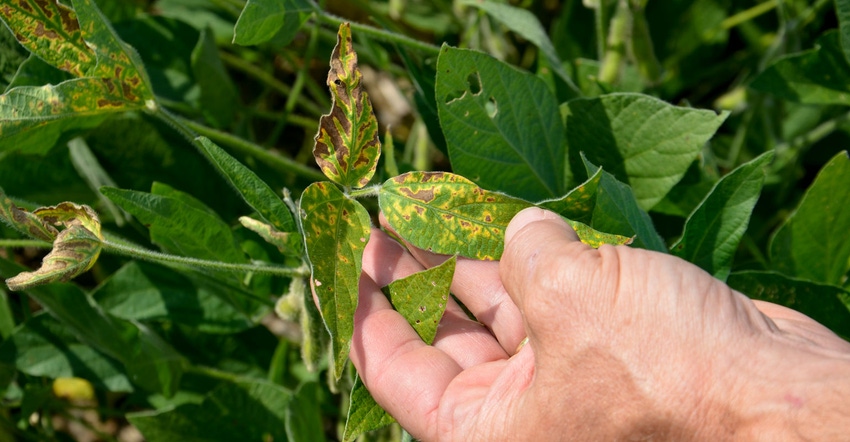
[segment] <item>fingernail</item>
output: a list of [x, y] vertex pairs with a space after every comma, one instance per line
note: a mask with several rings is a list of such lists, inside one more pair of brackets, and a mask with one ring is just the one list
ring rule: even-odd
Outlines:
[[507, 227], [505, 234], [505, 243], [509, 242], [514, 235], [524, 227], [533, 222], [549, 219], [553, 219], [560, 218], [557, 214], [537, 207], [529, 207], [516, 214]]

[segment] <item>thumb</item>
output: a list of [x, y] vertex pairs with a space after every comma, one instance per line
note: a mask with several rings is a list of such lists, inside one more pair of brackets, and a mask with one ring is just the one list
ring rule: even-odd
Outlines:
[[562, 217], [552, 212], [534, 207], [523, 210], [515, 216], [506, 229], [504, 252], [500, 262], [500, 275], [503, 285], [526, 319], [542, 319], [526, 313], [530, 303], [540, 306], [537, 302], [551, 303], [564, 294], [563, 280], [564, 267], [570, 267], [570, 258], [579, 252], [590, 248], [579, 241], [577, 234]]

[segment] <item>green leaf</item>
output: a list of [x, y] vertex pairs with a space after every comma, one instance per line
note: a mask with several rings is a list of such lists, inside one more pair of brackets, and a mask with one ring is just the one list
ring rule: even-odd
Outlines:
[[61, 377], [79, 377], [87, 380], [97, 388], [115, 392], [131, 392], [133, 389], [120, 362], [102, 354], [91, 347], [80, 343], [69, 330], [49, 315], [41, 314], [30, 319], [17, 328], [9, 340], [0, 345], [0, 361], [13, 364], [23, 373], [33, 376], [41, 376], [53, 379]]
[[296, 228], [292, 216], [280, 197], [252, 171], [228, 154], [221, 148], [205, 137], [197, 138], [202, 150], [223, 175], [228, 182], [233, 186], [244, 200], [278, 231], [287, 232], [295, 232]]
[[836, 15], [838, 17], [841, 41], [841, 46], [844, 53], [845, 60], [850, 61], [850, 0], [835, 0]]
[[506, 4], [485, 0], [463, 0], [462, 4], [480, 8], [507, 27], [538, 47], [557, 76], [561, 79], [575, 91], [579, 91], [564, 68], [555, 48], [537, 17], [528, 10]]
[[214, 441], [239, 441], [287, 440], [285, 429], [285, 414], [290, 405], [292, 393], [280, 386], [263, 381], [224, 382], [217, 387], [199, 404], [185, 404], [169, 410], [133, 413], [127, 415], [129, 421], [150, 441], [183, 441], [187, 442]]
[[[46, 311], [64, 325], [81, 341], [106, 354], [122, 362], [129, 377], [133, 382], [150, 391], [159, 392], [167, 396], [172, 396], [177, 389], [183, 370], [184, 359], [164, 341], [141, 324], [123, 320], [104, 313], [89, 296], [82, 292], [77, 286], [69, 284], [52, 284], [27, 289], [26, 293], [44, 307]], [[0, 275], [4, 276], [20, 272], [22, 267], [0, 257]]]
[[602, 177], [602, 171], [600, 167], [587, 181], [573, 189], [561, 198], [539, 202], [538, 206], [555, 212], [568, 219], [590, 225], [596, 204], [597, 191]]
[[13, 2], [5, 2], [0, 11], [0, 16], [14, 32], [18, 41], [31, 52], [50, 64], [70, 73], [77, 77], [81, 77], [97, 64], [95, 54], [83, 39], [75, 10], [60, 4], [55, 0], [40, 1], [32, 0], [21, 0]]
[[279, 35], [277, 43], [283, 46], [288, 45], [309, 16], [313, 9], [307, 0], [248, 0], [235, 25], [233, 43], [244, 46], [257, 45], [271, 40]]
[[345, 442], [351, 442], [357, 439], [358, 435], [385, 427], [396, 422], [396, 420], [378, 405], [367, 389], [358, 374], [355, 379], [350, 395], [348, 413], [342, 439]]
[[[664, 242], [655, 230], [652, 221], [647, 212], [640, 208], [632, 190], [629, 186], [617, 180], [613, 175], [603, 170], [600, 179], [591, 226], [595, 229], [629, 237], [634, 236], [633, 245], [639, 247], [666, 253], [667, 248]], [[581, 155], [586, 166], [588, 175], [598, 173], [599, 168], [588, 161]]]
[[49, 242], [53, 242], [59, 233], [57, 229], [37, 215], [17, 207], [0, 187], [0, 218], [11, 226], [17, 230], [30, 236], [31, 237]]
[[850, 224], [850, 207], [847, 203], [850, 199], [850, 158], [845, 150], [832, 158], [821, 170], [805, 194], [796, 210], [774, 234], [769, 247], [771, 262], [775, 269], [792, 276], [811, 280], [816, 282], [839, 285], [843, 283], [845, 275], [850, 267], [850, 241], [846, 240]]
[[808, 104], [829, 104], [850, 105], [850, 65], [841, 46], [839, 33], [834, 30], [822, 34], [817, 41], [815, 48], [780, 58], [753, 80], [750, 87], [759, 91], [770, 93], [786, 100]]
[[443, 46], [437, 63], [436, 96], [440, 120], [446, 139], [454, 172], [467, 177], [482, 187], [502, 191], [524, 199], [535, 201], [563, 196], [570, 180], [565, 165], [565, 148], [563, 127], [556, 100], [543, 80], [497, 60], [483, 53]]
[[32, 214], [41, 219], [45, 225], [61, 225], [65, 227], [55, 238], [51, 252], [43, 258], [41, 267], [37, 270], [32, 272], [23, 272], [12, 278], [7, 279], [6, 283], [11, 291], [22, 291], [34, 286], [54, 282], [63, 282], [68, 281], [83, 273], [92, 267], [96, 261], [101, 251], [103, 238], [101, 232], [100, 222], [96, 213], [87, 206], [66, 202], [55, 206], [39, 208]]
[[322, 421], [321, 398], [321, 391], [317, 382], [306, 382], [298, 386], [290, 405], [286, 409], [285, 420], [287, 437], [292, 441], [301, 441], [320, 442], [326, 440]]
[[109, 313], [120, 318], [139, 321], [164, 320], [187, 325], [206, 333], [232, 333], [247, 329], [253, 325], [250, 319], [224, 300], [220, 293], [216, 293], [215, 282], [204, 283], [202, 278], [196, 284], [190, 275], [185, 275], [161, 266], [140, 262], [129, 262], [113, 274], [92, 293], [95, 300]]
[[779, 273], [766, 271], [744, 271], [731, 273], [726, 283], [732, 288], [752, 298], [775, 303], [791, 308], [806, 315], [829, 328], [846, 339], [850, 337], [850, 313], [848, 306], [841, 299], [850, 299], [850, 293], [838, 287], [818, 283], [803, 279], [793, 278]]
[[11, 335], [15, 325], [15, 319], [9, 302], [8, 293], [0, 287], [0, 340], [5, 340]]
[[[236, 244], [229, 226], [207, 209], [191, 205], [174, 197], [106, 187], [100, 190], [105, 196], [149, 226], [152, 241], [158, 244], [166, 250], [184, 256], [235, 263], [246, 262], [246, 258]], [[154, 190], [163, 185], [157, 183]]]
[[718, 181], [701, 203], [687, 219], [682, 237], [671, 249], [672, 253], [699, 266], [720, 280], [725, 280], [731, 270], [733, 259], [739, 243], [747, 228], [754, 207], [760, 194], [766, 175], [766, 167], [774, 157], [773, 152], [770, 151], [738, 167]]
[[[394, 281], [388, 287], [384, 288], [393, 306], [408, 322], [427, 345], [432, 344], [436, 334], [438, 325], [444, 313], [450, 293], [450, 288], [456, 265], [456, 256], [452, 257], [439, 265]], [[387, 426], [396, 421], [377, 404], [357, 375], [351, 392], [349, 410], [343, 437], [343, 441], [352, 441], [360, 434]]]
[[[713, 111], [676, 107], [650, 96], [639, 94], [617, 93], [591, 99], [576, 99], [568, 103], [566, 123], [566, 133], [572, 156], [577, 162], [579, 151], [584, 152], [588, 160], [601, 166], [621, 181], [630, 185], [641, 208], [648, 210], [662, 199], [683, 176], [704, 146], [727, 117], [728, 113], [717, 114]], [[581, 164], [576, 162], [575, 169]]]
[[359, 203], [343, 194], [336, 186], [328, 182], [316, 182], [307, 187], [301, 196], [300, 213], [306, 251], [310, 264], [314, 291], [317, 297], [324, 322], [331, 337], [332, 354], [334, 359], [333, 372], [337, 380], [341, 376], [347, 359], [353, 333], [353, 319], [358, 300], [358, 283], [362, 266], [362, 255], [370, 235], [371, 221], [368, 213]]
[[344, 22], [339, 28], [337, 43], [331, 57], [327, 83], [333, 97], [333, 105], [330, 113], [321, 117], [319, 131], [315, 137], [314, 156], [321, 169], [329, 179], [346, 187], [360, 188], [366, 185], [375, 173], [381, 147], [378, 135], [378, 123], [367, 93], [362, 88], [362, 77], [357, 64], [357, 54], [354, 52], [350, 26]]
[[[463, 176], [442, 172], [411, 172], [390, 179], [383, 184], [379, 196], [379, 205], [389, 224], [401, 237], [415, 246], [436, 253], [463, 256], [481, 260], [498, 260], [503, 252], [505, 231], [510, 221], [518, 212], [534, 205], [526, 201], [497, 192], [485, 190]], [[578, 222], [568, 220], [584, 243], [597, 247], [602, 243], [623, 244], [630, 242], [630, 238], [604, 234]]]
[[207, 27], [201, 33], [197, 44], [191, 54], [191, 65], [195, 80], [200, 89], [200, 99], [199, 106], [202, 113], [213, 126], [219, 128], [228, 127], [235, 118], [235, 112], [238, 102], [238, 94], [235, 87], [222, 62], [211, 30]]

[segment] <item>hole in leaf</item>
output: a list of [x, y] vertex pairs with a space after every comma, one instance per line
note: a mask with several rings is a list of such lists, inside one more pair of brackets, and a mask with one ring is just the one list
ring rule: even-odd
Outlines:
[[498, 111], [498, 107], [496, 101], [493, 97], [490, 97], [488, 101], [485, 104], [485, 109], [490, 118], [495, 118]]
[[455, 101], [463, 98], [467, 92], [465, 91], [455, 91], [446, 95], [445, 102], [447, 105], [450, 104]]
[[478, 95], [482, 89], [480, 77], [478, 72], [473, 72], [467, 77], [467, 81], [469, 85], [470, 92], [474, 95]]

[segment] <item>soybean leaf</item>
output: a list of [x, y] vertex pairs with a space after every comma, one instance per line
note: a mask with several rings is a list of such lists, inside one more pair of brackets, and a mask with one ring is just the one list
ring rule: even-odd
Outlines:
[[847, 152], [843, 151], [831, 159], [821, 170], [807, 191], [796, 209], [776, 232], [771, 240], [769, 247], [771, 263], [775, 269], [792, 276], [822, 283], [841, 285], [850, 265], [850, 241], [846, 240], [850, 224], [850, 207], [847, 203], [850, 199], [850, 159]]
[[240, 223], [246, 228], [260, 235], [264, 240], [278, 248], [281, 253], [292, 256], [300, 256], [303, 247], [301, 238], [299, 232], [283, 232], [279, 231], [273, 226], [245, 216], [239, 218]]
[[6, 283], [10, 290], [16, 291], [25, 290], [36, 285], [54, 282], [64, 282], [70, 280], [91, 268], [99, 256], [102, 246], [102, 238], [100, 222], [95, 212], [89, 207], [66, 202], [55, 206], [39, 208], [32, 213], [39, 218], [47, 225], [61, 225], [65, 227], [55, 238], [51, 252], [43, 258], [41, 267], [35, 271], [29, 272], [23, 272], [12, 278], [7, 279]]
[[49, 242], [53, 242], [56, 237], [59, 233], [58, 230], [49, 223], [33, 213], [17, 207], [0, 187], [0, 218], [17, 230], [30, 236], [31, 237]]
[[353, 319], [358, 300], [358, 285], [354, 282], [359, 280], [362, 264], [362, 255], [370, 235], [371, 221], [367, 211], [359, 203], [343, 194], [334, 184], [327, 182], [316, 182], [307, 187], [301, 196], [300, 213], [306, 252], [310, 263], [313, 286], [325, 324], [331, 337], [331, 349], [334, 360], [333, 371], [335, 378], [340, 378], [348, 355], [353, 331]]
[[[394, 281], [384, 289], [394, 307], [407, 321], [425, 343], [430, 345], [434, 340], [438, 325], [444, 313], [450, 293], [450, 289], [457, 258], [453, 256], [438, 266], [422, 271]], [[396, 421], [377, 404], [362, 382], [361, 378], [357, 375], [351, 393], [349, 409], [343, 436], [343, 441], [352, 441], [360, 434], [381, 428]]]
[[758, 76], [750, 85], [753, 89], [770, 93], [786, 100], [808, 104], [833, 104], [846, 105], [850, 104], [850, 65], [840, 45], [838, 32], [834, 30], [821, 35], [813, 49], [780, 58]]
[[327, 83], [333, 98], [331, 113], [321, 117], [319, 130], [316, 136], [313, 154], [320, 168], [329, 179], [346, 187], [360, 188], [366, 185], [375, 173], [381, 145], [378, 136], [378, 123], [367, 93], [362, 88], [362, 76], [357, 65], [357, 55], [354, 50], [349, 23], [342, 23], [339, 28], [337, 43], [331, 57]]
[[202, 113], [213, 126], [220, 128], [228, 126], [234, 119], [238, 101], [238, 95], [236, 89], [227, 73], [219, 55], [212, 31], [207, 27], [201, 33], [198, 41], [191, 55], [191, 65], [195, 80], [200, 88], [200, 95], [199, 106]]
[[562, 196], [566, 191], [570, 179], [565, 163], [564, 131], [556, 100], [543, 80], [497, 60], [483, 53], [443, 46], [437, 62], [436, 97], [440, 121], [448, 147], [453, 170], [485, 188], [497, 190], [525, 199], [535, 201]]
[[199, 404], [184, 404], [172, 409], [161, 411], [148, 411], [128, 414], [127, 418], [144, 436], [147, 440], [156, 441], [180, 440], [198, 442], [202, 441], [245, 440], [257, 441], [264, 440], [287, 440], [285, 429], [285, 414], [290, 404], [292, 393], [280, 386], [263, 381], [241, 381], [235, 382], [223, 382], [218, 386]]
[[245, 315], [223, 300], [220, 294], [216, 293], [215, 282], [205, 283], [201, 279], [196, 283], [191, 277], [161, 266], [135, 261], [126, 264], [100, 285], [91, 295], [109, 313], [120, 318], [139, 321], [162, 320], [188, 325], [200, 331], [210, 333], [233, 333], [244, 330], [252, 326], [252, 322]]
[[850, 312], [847, 305], [842, 300], [850, 299], [850, 295], [847, 291], [835, 286], [818, 283], [804, 279], [794, 278], [779, 273], [767, 271], [744, 271], [731, 273], [726, 283], [732, 288], [752, 298], [775, 303], [791, 308], [804, 314], [829, 328], [846, 339], [850, 336]]
[[120, 362], [101, 353], [89, 346], [81, 343], [67, 329], [49, 315], [41, 314], [30, 319], [16, 329], [11, 337], [0, 346], [0, 361], [13, 364], [23, 373], [33, 376], [42, 376], [54, 379], [61, 377], [78, 377], [86, 379], [96, 387], [115, 392], [131, 392], [133, 388]]
[[292, 232], [296, 230], [292, 216], [280, 197], [263, 181], [252, 171], [228, 154], [221, 148], [205, 137], [199, 137], [197, 140], [207, 156], [223, 175], [226, 180], [234, 187], [247, 204], [255, 210], [276, 229], [283, 232]]
[[773, 159], [773, 152], [770, 151], [738, 167], [718, 181], [701, 203], [687, 219], [682, 237], [671, 249], [672, 253], [699, 266], [720, 280], [725, 280], [731, 270], [732, 262], [740, 240], [746, 230], [754, 207], [760, 194], [766, 175], [765, 167]]
[[648, 210], [661, 200], [684, 175], [703, 147], [727, 117], [728, 113], [717, 114], [713, 111], [692, 109], [673, 106], [658, 99], [643, 94], [617, 93], [590, 99], [576, 99], [567, 104], [566, 130], [568, 143], [574, 160], [578, 160], [579, 151], [583, 151], [588, 160], [599, 165], [623, 182], [630, 185], [641, 208]]
[[350, 396], [348, 413], [342, 439], [345, 442], [351, 442], [357, 439], [361, 434], [388, 426], [397, 421], [379, 405], [377, 403], [366, 388], [358, 374], [355, 378]]
[[208, 210], [197, 207], [173, 197], [136, 191], [105, 187], [100, 190], [105, 196], [149, 226], [152, 241], [158, 244], [166, 250], [184, 256], [228, 262], [246, 262], [245, 257], [236, 244], [229, 226]]
[[55, 0], [40, 1], [32, 0], [22, 0], [13, 2], [6, 2], [0, 10], [0, 15], [9, 27], [13, 30], [18, 41], [31, 52], [50, 64], [70, 73], [77, 77], [83, 77], [96, 63], [95, 54], [83, 39], [76, 12], [72, 9], [59, 3]]
[[563, 80], [573, 91], [578, 92], [579, 90], [565, 70], [555, 48], [537, 17], [528, 10], [506, 4], [485, 0], [464, 0], [462, 4], [473, 6], [483, 10], [510, 29], [538, 47], [557, 76]]
[[591, 224], [593, 213], [596, 203], [597, 191], [602, 175], [601, 167], [586, 181], [569, 192], [563, 197], [538, 203], [538, 206], [555, 212], [568, 219], [586, 224]]
[[[178, 353], [158, 336], [142, 325], [123, 320], [104, 313], [87, 294], [83, 293], [77, 286], [69, 284], [51, 284], [27, 289], [26, 293], [44, 307], [46, 311], [64, 325], [82, 342], [90, 345], [97, 350], [122, 362], [130, 379], [145, 389], [171, 396], [177, 389], [183, 370], [184, 361]], [[5, 276], [21, 272], [22, 267], [0, 257], [0, 275]]]
[[[529, 202], [500, 193], [483, 189], [462, 176], [443, 172], [411, 172], [390, 179], [383, 184], [379, 196], [379, 205], [389, 224], [402, 238], [416, 246], [437, 253], [463, 256], [483, 260], [498, 260], [503, 253], [505, 231], [510, 220], [523, 209], [534, 205]], [[598, 232], [583, 224], [568, 220], [584, 242], [597, 248], [601, 243], [622, 244], [630, 242], [630, 238]]]
[[[591, 226], [598, 230], [625, 236], [634, 236], [633, 244], [638, 247], [661, 252], [667, 252], [667, 248], [664, 242], [655, 230], [652, 221], [647, 212], [640, 208], [632, 190], [629, 186], [617, 180], [613, 175], [603, 170], [600, 179]], [[582, 155], [588, 174], [596, 174], [600, 168], [592, 164]]]
[[836, 13], [839, 23], [841, 42], [841, 46], [846, 60], [850, 63], [850, 1], [846, 0], [835, 0]]
[[69, 157], [75, 169], [88, 186], [98, 197], [98, 201], [103, 208], [110, 214], [115, 222], [119, 227], [123, 226], [126, 216], [129, 221], [129, 215], [122, 211], [110, 201], [99, 193], [99, 188], [103, 186], [117, 186], [111, 177], [103, 168], [85, 140], [81, 137], [77, 137], [68, 142]]
[[319, 384], [315, 382], [305, 382], [298, 386], [292, 399], [290, 406], [286, 408], [285, 419], [287, 437], [292, 441], [302, 441], [321, 442], [326, 440], [322, 419], [321, 400]]
[[0, 287], [0, 340], [5, 340], [11, 335], [15, 325], [15, 320], [10, 306], [7, 292]]
[[233, 43], [245, 46], [262, 44], [278, 36], [276, 42], [282, 46], [288, 45], [309, 16], [310, 12], [313, 10], [308, 0], [248, 0], [237, 21], [234, 30]]

